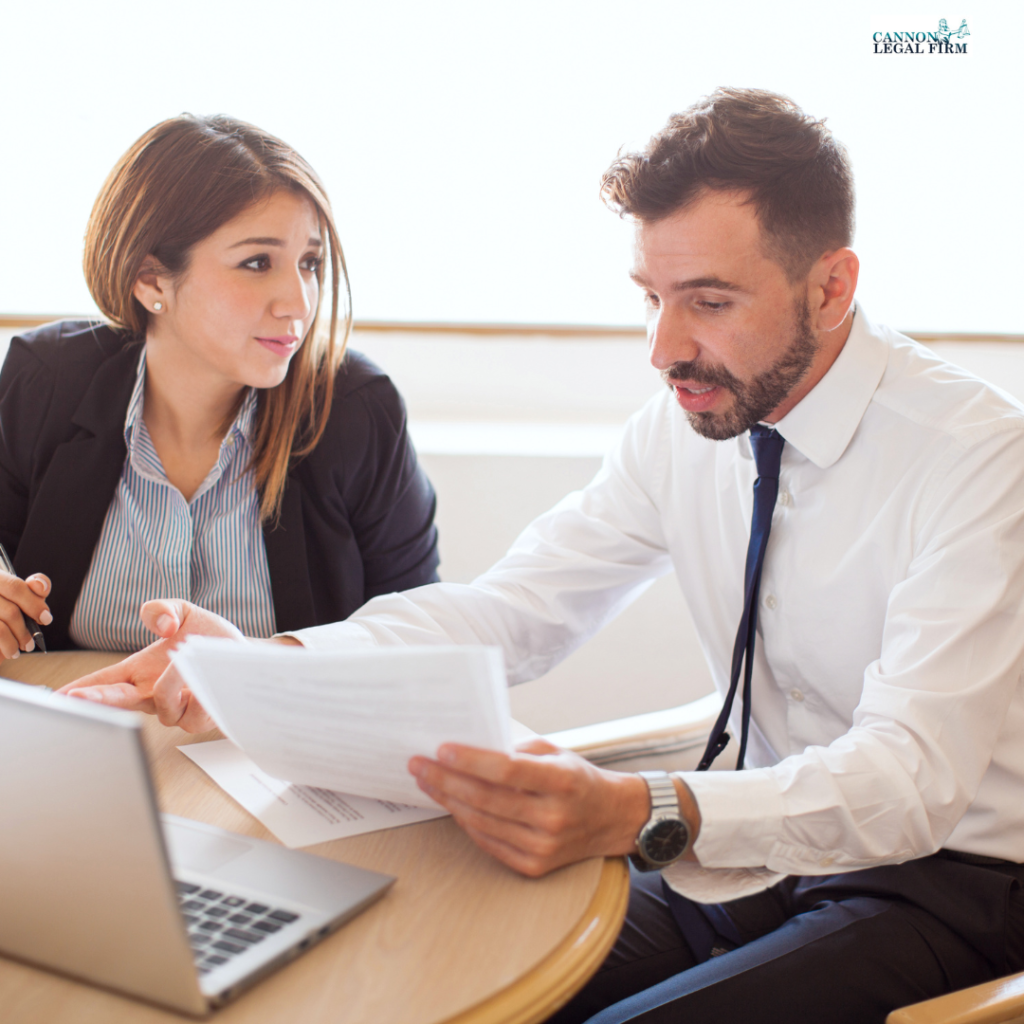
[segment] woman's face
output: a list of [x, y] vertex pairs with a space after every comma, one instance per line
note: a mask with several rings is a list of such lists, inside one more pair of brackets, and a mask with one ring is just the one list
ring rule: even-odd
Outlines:
[[319, 218], [312, 200], [300, 193], [281, 190], [232, 219], [192, 248], [188, 268], [177, 281], [155, 274], [140, 274], [135, 293], [150, 312], [147, 345], [159, 348], [164, 365], [188, 366], [189, 376], [204, 370], [230, 384], [267, 389], [281, 383], [315, 316], [319, 298], [319, 284], [316, 273], [323, 249]]

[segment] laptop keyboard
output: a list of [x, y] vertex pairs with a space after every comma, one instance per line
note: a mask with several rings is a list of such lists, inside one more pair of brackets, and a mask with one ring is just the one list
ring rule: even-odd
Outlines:
[[181, 881], [176, 881], [181, 912], [186, 924], [196, 966], [200, 974], [205, 974], [262, 941], [269, 935], [274, 934], [300, 920], [299, 914], [252, 901], [242, 897]]

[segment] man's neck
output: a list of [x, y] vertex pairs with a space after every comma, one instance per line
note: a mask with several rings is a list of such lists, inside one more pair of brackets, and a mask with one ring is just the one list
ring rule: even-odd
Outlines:
[[771, 424], [777, 423], [796, 407], [814, 388], [823, 378], [832, 367], [847, 342], [852, 327], [856, 308], [852, 306], [838, 327], [830, 331], [822, 332], [818, 335], [819, 347], [806, 374], [799, 384], [781, 404], [766, 417], [764, 422]]

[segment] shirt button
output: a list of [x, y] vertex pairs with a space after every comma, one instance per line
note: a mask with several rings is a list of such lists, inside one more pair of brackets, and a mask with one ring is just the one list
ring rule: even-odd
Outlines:
[[783, 489], [779, 492], [777, 500], [780, 505], [787, 506], [791, 503], [791, 496], [789, 492]]
[[790, 695], [792, 699], [798, 702], [802, 702], [805, 698], [804, 694], [797, 688], [793, 688], [790, 692]]
[[777, 600], [775, 596], [770, 594], [765, 597], [765, 606], [770, 610], [774, 610], [777, 606]]
[[826, 856], [820, 860], [820, 866], [826, 868], [832, 866], [834, 862], [834, 857], [830, 856]]

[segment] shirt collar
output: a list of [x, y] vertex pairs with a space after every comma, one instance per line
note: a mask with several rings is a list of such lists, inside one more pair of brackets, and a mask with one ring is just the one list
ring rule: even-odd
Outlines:
[[847, 341], [832, 366], [814, 388], [784, 417], [774, 426], [785, 440], [821, 469], [828, 468], [839, 460], [851, 441], [880, 383], [888, 361], [888, 347], [858, 304]]

